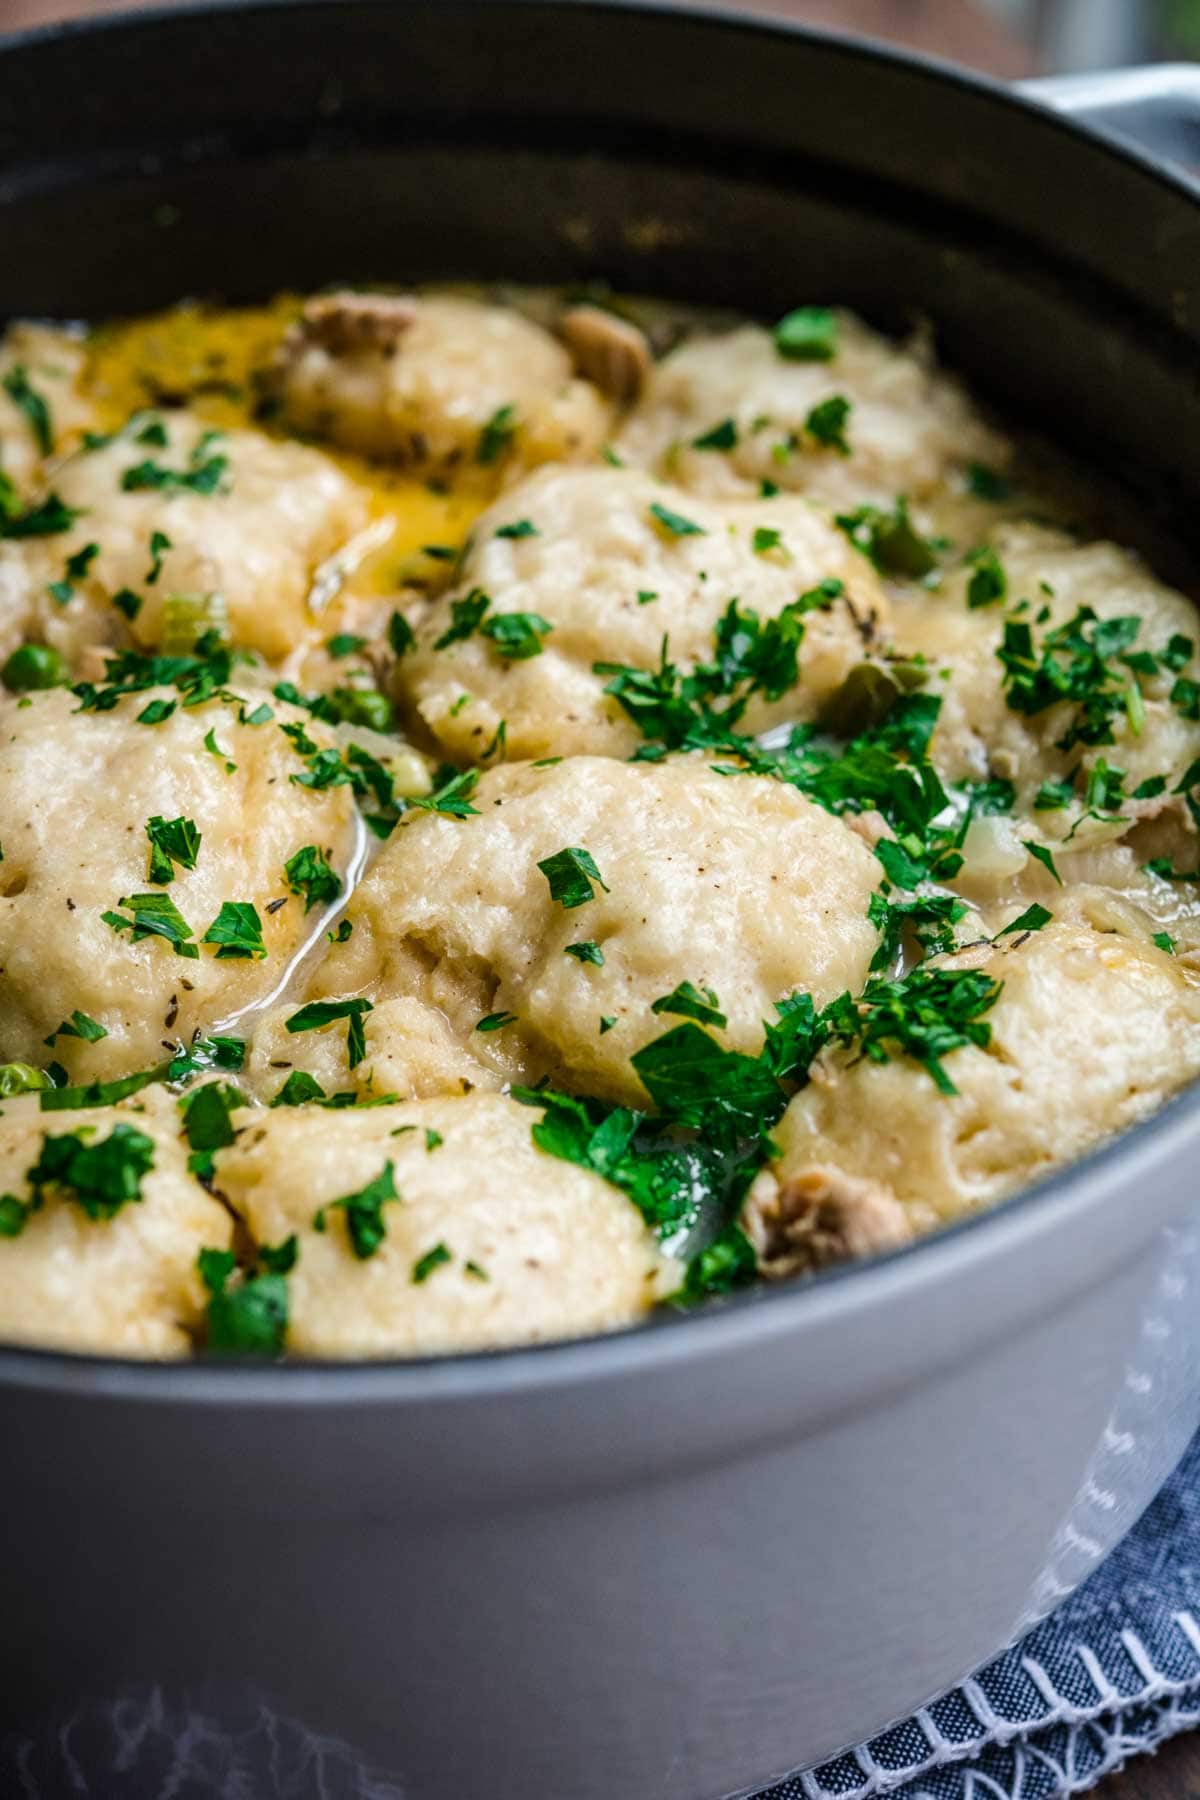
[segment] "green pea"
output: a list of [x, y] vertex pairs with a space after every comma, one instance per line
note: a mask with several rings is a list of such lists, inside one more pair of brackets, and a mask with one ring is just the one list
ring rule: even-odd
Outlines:
[[62, 684], [64, 672], [61, 655], [49, 645], [25, 644], [16, 649], [6, 661], [0, 674], [5, 686], [12, 692], [23, 692], [48, 689]]

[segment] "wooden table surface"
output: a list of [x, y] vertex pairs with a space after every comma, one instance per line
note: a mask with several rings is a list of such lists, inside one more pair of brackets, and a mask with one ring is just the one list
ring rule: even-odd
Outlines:
[[[1034, 63], [1028, 48], [965, 0], [720, 0], [725, 5], [746, 5], [746, 9], [880, 38], [960, 61], [1000, 77], [1013, 78], [1030, 72]], [[1123, 1773], [1110, 1777], [1093, 1790], [1094, 1800], [1200, 1800], [1200, 1736], [1185, 1735], [1166, 1746], [1157, 1757], [1135, 1759]], [[151, 0], [0, 0], [0, 27], [15, 29], [88, 13], [113, 12], [128, 4], [148, 4]]]

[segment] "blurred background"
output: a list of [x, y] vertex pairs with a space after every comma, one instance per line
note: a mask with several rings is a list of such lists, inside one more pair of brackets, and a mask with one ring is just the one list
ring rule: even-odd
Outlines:
[[[727, 8], [776, 15], [874, 37], [945, 56], [999, 76], [1086, 69], [1178, 57], [1200, 57], [1200, 0], [715, 0]], [[0, 31], [84, 15], [122, 10], [131, 0], [0, 0]]]

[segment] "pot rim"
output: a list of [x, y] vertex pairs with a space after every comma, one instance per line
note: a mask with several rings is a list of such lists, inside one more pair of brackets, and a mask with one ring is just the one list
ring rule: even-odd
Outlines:
[[[1132, 1185], [1137, 1165], [1155, 1150], [1163, 1158], [1200, 1133], [1200, 1080], [1181, 1091], [1154, 1114], [1080, 1158], [980, 1213], [956, 1221], [897, 1250], [831, 1267], [805, 1279], [743, 1290], [667, 1319], [662, 1314], [610, 1333], [525, 1345], [415, 1357], [280, 1362], [183, 1360], [165, 1362], [0, 1342], [0, 1385], [172, 1404], [389, 1404], [527, 1391], [631, 1374], [690, 1356], [700, 1347], [719, 1354], [806, 1324], [813, 1326], [878, 1304], [886, 1292], [949, 1280], [954, 1270], [988, 1257], [1004, 1239], [1034, 1235], [1055, 1210], [1080, 1212], [1101, 1203], [1113, 1183]], [[976, 94], [1090, 143], [1097, 153], [1124, 162], [1198, 207], [1200, 197], [1185, 173], [1168, 161], [996, 79], [932, 55], [773, 17], [749, 16], [689, 0], [504, 0], [528, 12], [572, 10], [600, 15], [676, 17], [682, 26], [800, 40], [863, 62], [881, 64]], [[0, 34], [0, 58], [59, 40], [79, 44], [142, 29], [169, 29], [218, 15], [252, 18], [282, 11], [313, 14], [334, 8], [337, 0], [190, 0], [184, 5], [124, 10]], [[356, 5], [381, 12], [426, 10], [438, 0], [356, 0]], [[456, 0], [457, 5], [485, 12], [493, 0]]]

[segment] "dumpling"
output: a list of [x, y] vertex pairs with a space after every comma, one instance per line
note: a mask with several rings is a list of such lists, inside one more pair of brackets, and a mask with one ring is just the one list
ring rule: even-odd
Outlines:
[[[0, 1109], [0, 1316], [0, 1339], [104, 1354], [156, 1358], [187, 1355], [203, 1312], [204, 1291], [195, 1267], [201, 1248], [226, 1249], [233, 1235], [230, 1216], [189, 1171], [175, 1106], [162, 1090], [146, 1089], [135, 1103], [82, 1110], [41, 1112], [36, 1094], [5, 1101]], [[41, 1207], [31, 1211], [30, 1169], [44, 1170]]]
[[[772, 333], [756, 325], [690, 338], [660, 362], [616, 442], [627, 461], [652, 469], [684, 487], [708, 494], [742, 493], [765, 480], [844, 510], [865, 501], [888, 507], [900, 493], [918, 502], [960, 478], [971, 462], [1003, 465], [1011, 454], [1007, 442], [983, 422], [958, 382], [938, 369], [920, 342], [903, 348], [841, 310], [834, 317], [833, 356], [801, 361], [781, 355]], [[813, 410], [839, 398], [850, 403], [841, 433], [836, 420]], [[839, 450], [837, 437], [844, 437], [849, 453]]]
[[338, 293], [310, 300], [282, 348], [278, 377], [283, 421], [290, 428], [374, 457], [397, 460], [432, 476], [474, 469], [483, 483], [548, 460], [574, 460], [596, 453], [608, 429], [609, 409], [592, 384], [574, 377], [569, 352], [549, 333], [513, 309], [451, 296], [420, 297]]
[[[289, 779], [306, 768], [279, 727], [304, 716], [276, 704], [274, 718], [257, 725], [239, 722], [258, 697], [184, 708], [176, 690], [154, 689], [131, 694], [110, 710], [83, 711], [72, 693], [61, 689], [0, 702], [0, 1062], [61, 1063], [75, 1082], [106, 1079], [156, 1064], [172, 1046], [273, 992], [301, 947], [319, 928], [323, 909], [306, 910], [312, 896], [338, 889], [357, 851], [360, 829], [347, 786], [312, 790]], [[307, 888], [288, 875], [284, 866], [305, 848], [319, 853], [330, 873], [314, 868]], [[222, 914], [235, 927], [229, 943], [201, 942]], [[138, 722], [147, 707], [173, 709], [158, 723]], [[330, 744], [328, 732], [304, 718], [314, 743]], [[139, 927], [115, 930], [104, 914]]]
[[[181, 410], [144, 415], [97, 448], [81, 450], [56, 472], [53, 491], [78, 514], [67, 530], [21, 544], [27, 588], [25, 632], [72, 653], [79, 642], [128, 641], [158, 647], [174, 611], [181, 614], [184, 638], [168, 647], [186, 651], [190, 616], [197, 637], [207, 624], [222, 625], [233, 642], [279, 660], [320, 627], [307, 602], [317, 569], [367, 523], [366, 496], [332, 461], [315, 449], [246, 430], [209, 433], [198, 418]], [[203, 601], [214, 594], [220, 599], [183, 611], [178, 596]]]
[[909, 1237], [989, 1205], [1059, 1167], [1150, 1114], [1200, 1070], [1200, 987], [1195, 976], [1153, 943], [1066, 917], [933, 966], [981, 967], [1004, 987], [984, 1018], [992, 1033], [986, 1048], [969, 1044], [947, 1053], [943, 1066], [957, 1093], [939, 1093], [926, 1069], [897, 1051], [883, 1064], [839, 1048], [825, 1051], [773, 1134], [783, 1153], [757, 1176], [746, 1207], [746, 1224], [767, 1273], [788, 1274], [843, 1256], [892, 1247]]
[[[757, 1055], [776, 1002], [802, 987], [823, 1004], [846, 987], [859, 988], [878, 940], [866, 913], [880, 865], [850, 829], [785, 785], [764, 777], [718, 775], [701, 758], [635, 764], [582, 756], [548, 766], [508, 765], [483, 775], [472, 797], [474, 817], [407, 813], [350, 904], [353, 934], [318, 968], [311, 995], [360, 995], [378, 1003], [409, 995], [446, 1018], [453, 1038], [494, 1080], [551, 1077], [574, 1088], [633, 1105], [648, 1104], [630, 1055], [679, 1021], [669, 1010], [651, 1010], [685, 982], [717, 990], [724, 1044]], [[376, 1050], [393, 1058], [375, 1092], [395, 1083], [409, 1053], [372, 1015], [364, 1017], [367, 1053], [356, 1074], [360, 1084], [371, 1075]]]
[[78, 384], [86, 356], [82, 335], [61, 328], [20, 321], [0, 337], [0, 473], [14, 488], [18, 497], [27, 502], [46, 459], [68, 447], [79, 430], [93, 423], [93, 410], [81, 393]]
[[[280, 1110], [254, 1118], [217, 1158], [217, 1183], [256, 1241], [276, 1245], [296, 1233], [299, 1255], [290, 1273], [288, 1349], [300, 1355], [353, 1356], [417, 1355], [528, 1343], [605, 1331], [635, 1322], [678, 1283], [678, 1266], [667, 1261], [631, 1200], [599, 1176], [538, 1151], [530, 1133], [539, 1113], [500, 1095], [476, 1095], [361, 1111]], [[383, 1234], [368, 1255], [355, 1254], [349, 1201], [377, 1183], [366, 1221], [376, 1218]]]
[[[654, 671], [664, 655], [685, 671], [715, 658], [714, 632], [731, 605], [765, 623], [789, 609], [800, 674], [761, 681], [738, 728], [754, 732], [780, 721], [810, 720], [881, 635], [888, 605], [871, 565], [823, 514], [798, 497], [714, 502], [690, 497], [635, 470], [545, 468], [510, 491], [476, 523], [456, 589], [436, 602], [421, 627], [417, 646], [396, 665], [396, 688], [402, 702], [451, 757], [478, 758], [504, 721], [508, 753], [514, 757], [588, 753], [627, 756], [643, 735], [593, 667], [600, 662]], [[454, 635], [456, 618], [482, 592], [491, 604], [469, 635]]]

